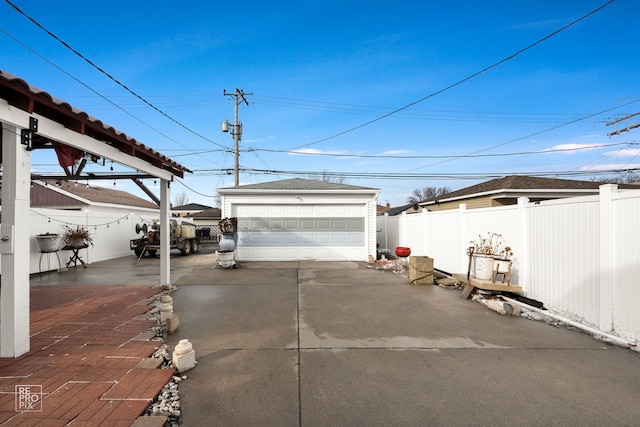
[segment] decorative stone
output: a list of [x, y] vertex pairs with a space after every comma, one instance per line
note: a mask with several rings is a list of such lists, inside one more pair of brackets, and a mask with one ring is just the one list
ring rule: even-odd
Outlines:
[[415, 285], [433, 285], [434, 281], [433, 259], [426, 256], [411, 256], [409, 259], [409, 280]]
[[166, 322], [167, 319], [173, 315], [173, 307], [171, 303], [163, 303], [161, 306], [160, 310], [161, 314], [161, 319], [160, 317], [161, 322]]
[[191, 344], [188, 339], [184, 339], [179, 341], [174, 350], [172, 359], [174, 366], [178, 372], [182, 372], [186, 371], [195, 367], [196, 362], [195, 357], [195, 352]]
[[179, 314], [174, 312], [171, 316], [166, 319], [166, 324], [167, 326], [166, 331], [168, 335], [172, 335], [176, 333], [179, 327]]

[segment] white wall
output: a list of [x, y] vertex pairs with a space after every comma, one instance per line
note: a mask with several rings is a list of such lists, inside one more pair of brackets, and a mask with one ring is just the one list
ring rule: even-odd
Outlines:
[[[37, 273], [41, 271], [54, 270], [58, 269], [58, 260], [54, 253], [43, 255], [41, 263], [39, 249], [35, 235], [49, 233], [64, 233], [64, 225], [72, 226], [81, 225], [92, 233], [94, 245], [80, 251], [80, 255], [84, 261], [90, 263], [134, 254], [129, 248], [129, 240], [140, 236], [135, 233], [135, 223], [150, 222], [159, 217], [159, 210], [124, 207], [91, 207], [87, 210], [79, 211], [69, 211], [35, 208], [30, 208], [30, 216], [26, 220], [24, 225], [30, 228], [30, 274]], [[71, 255], [71, 251], [58, 252], [63, 268]]]
[[381, 248], [410, 247], [413, 255], [424, 255], [433, 258], [435, 268], [449, 272], [466, 274], [468, 260], [466, 253], [468, 242], [488, 232], [503, 234], [503, 239], [514, 251], [512, 282], [521, 285], [526, 296], [542, 302], [546, 308], [588, 325], [633, 341], [640, 341], [640, 293], [638, 282], [640, 273], [640, 190], [618, 192], [616, 185], [606, 185], [601, 187], [599, 196], [587, 196], [530, 204], [523, 198], [517, 206], [466, 210], [464, 206], [452, 211], [426, 212], [395, 217], [378, 216], [377, 239]]

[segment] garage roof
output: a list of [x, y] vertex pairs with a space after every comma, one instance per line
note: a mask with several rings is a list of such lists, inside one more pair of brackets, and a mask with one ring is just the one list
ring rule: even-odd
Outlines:
[[375, 191], [379, 191], [379, 189], [349, 185], [345, 184], [297, 178], [254, 184], [250, 184], [237, 187], [232, 187], [217, 189], [220, 193], [250, 190], [279, 191], [366, 191], [370, 192]]

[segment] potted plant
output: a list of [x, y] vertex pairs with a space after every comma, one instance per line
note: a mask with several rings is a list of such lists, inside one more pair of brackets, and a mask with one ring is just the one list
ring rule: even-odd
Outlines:
[[71, 247], [78, 248], [88, 244], [93, 245], [93, 239], [91, 233], [86, 229], [78, 225], [76, 226], [71, 226], [65, 225], [65, 231], [63, 237], [66, 244]]
[[55, 252], [59, 250], [60, 235], [56, 233], [45, 233], [36, 235], [36, 240], [38, 244], [39, 251], [43, 253]]
[[[468, 255], [473, 257], [473, 276], [482, 280], [492, 280], [495, 271], [503, 272], [510, 268], [513, 254], [511, 247], [504, 245], [502, 241], [502, 235], [497, 233], [488, 232], [485, 238], [479, 235], [477, 240], [473, 240], [469, 242]], [[501, 262], [505, 264], [495, 264]]]

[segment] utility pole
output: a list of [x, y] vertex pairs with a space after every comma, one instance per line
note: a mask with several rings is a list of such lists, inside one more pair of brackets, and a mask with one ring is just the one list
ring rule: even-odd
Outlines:
[[239, 187], [239, 144], [242, 133], [242, 125], [239, 119], [239, 103], [244, 102], [248, 107], [249, 103], [244, 95], [254, 95], [251, 93], [245, 93], [243, 90], [236, 88], [233, 93], [227, 93], [225, 89], [222, 94], [225, 96], [229, 96], [234, 98], [234, 123], [230, 124], [226, 119], [222, 124], [222, 132], [228, 132], [231, 125], [232, 129], [232, 134], [234, 137], [234, 186]]

